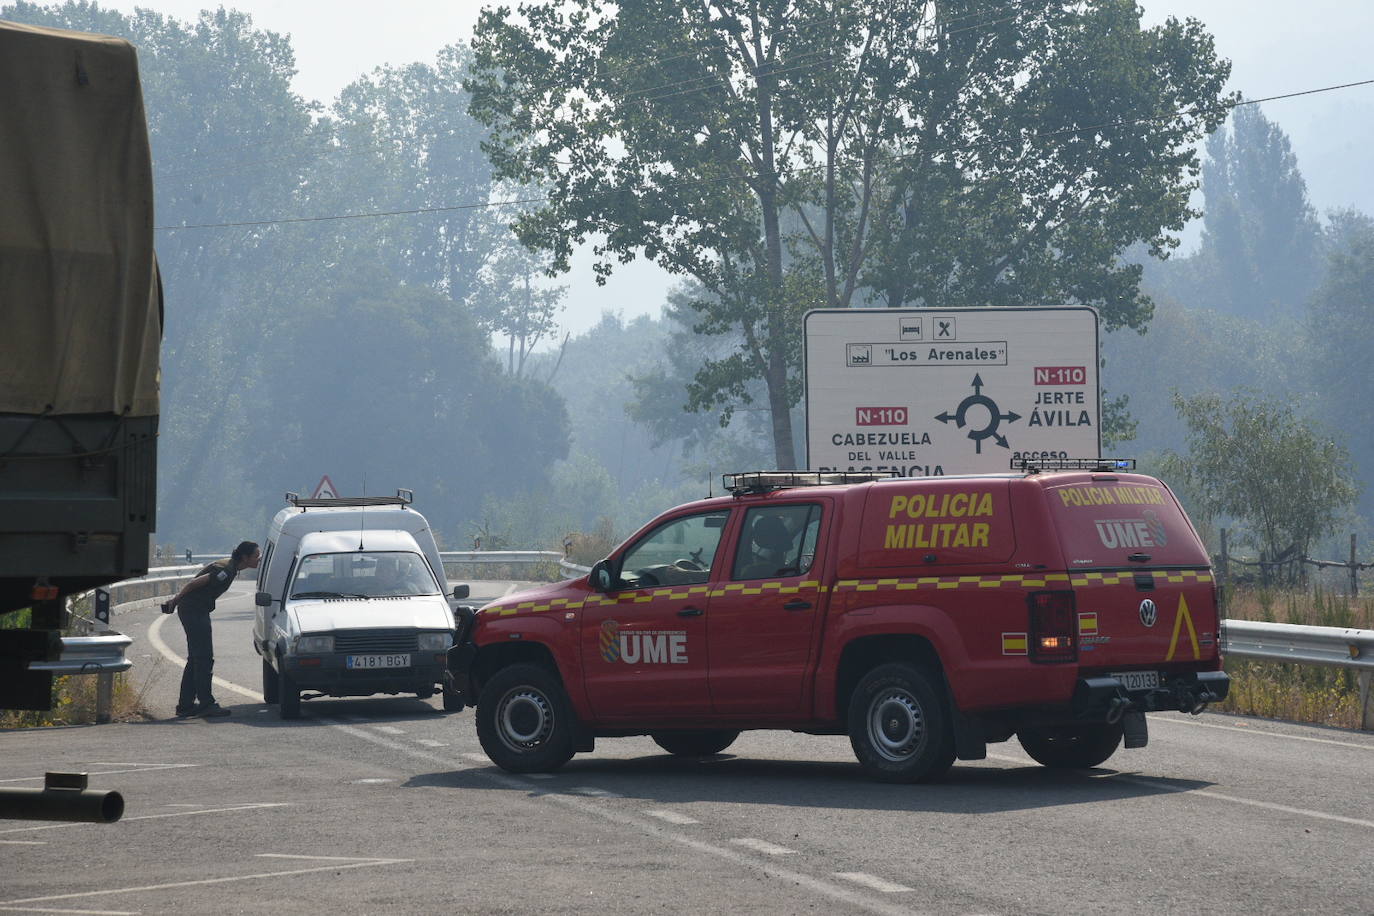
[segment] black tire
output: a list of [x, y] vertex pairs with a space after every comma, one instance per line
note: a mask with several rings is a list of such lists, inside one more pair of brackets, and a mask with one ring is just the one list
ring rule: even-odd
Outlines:
[[429, 687], [427, 688], [423, 688], [416, 691], [416, 695], [418, 699], [425, 700], [432, 698], [435, 692], [433, 687]]
[[952, 730], [943, 695], [935, 675], [926, 669], [903, 663], [887, 663], [872, 669], [860, 681], [850, 699], [847, 723], [852, 746], [859, 763], [875, 778], [883, 782], [906, 783], [934, 780], [943, 775], [953, 763], [955, 752]]
[[558, 677], [547, 669], [533, 664], [516, 664], [500, 670], [484, 686], [478, 699], [476, 711], [476, 728], [481, 745], [491, 760], [505, 770], [516, 773], [547, 772], [558, 769], [573, 756], [575, 728], [574, 716], [565, 690]]
[[301, 717], [301, 706], [300, 689], [291, 677], [287, 674], [284, 660], [278, 659], [278, 698], [280, 719], [296, 719]]
[[730, 746], [739, 737], [740, 731], [722, 730], [698, 730], [694, 731], [676, 731], [656, 732], [651, 734], [653, 741], [664, 750], [673, 755], [687, 757], [711, 756], [720, 753]]
[[1047, 767], [1061, 769], [1094, 768], [1113, 756], [1123, 737], [1122, 723], [1110, 724], [1102, 723], [1023, 729], [1018, 732], [1018, 739], [1023, 748], [1034, 760]]
[[279, 692], [279, 683], [277, 673], [265, 658], [262, 661], [262, 687], [265, 704], [278, 704]]
[[465, 708], [465, 704], [460, 694], [445, 686], [442, 692], [442, 707], [445, 712], [460, 712]]

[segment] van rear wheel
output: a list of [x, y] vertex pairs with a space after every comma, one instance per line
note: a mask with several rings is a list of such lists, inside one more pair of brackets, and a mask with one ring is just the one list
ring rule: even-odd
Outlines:
[[884, 782], [907, 783], [934, 780], [943, 775], [953, 763], [955, 751], [951, 725], [935, 675], [928, 669], [904, 663], [889, 663], [875, 667], [862, 678], [851, 696], [848, 713], [848, 730], [855, 755], [870, 775]]
[[1018, 733], [1018, 740], [1027, 754], [1044, 766], [1061, 769], [1091, 768], [1103, 763], [1115, 753], [1122, 739], [1123, 731], [1122, 722], [1112, 724], [1100, 723], [1021, 729]]
[[720, 753], [730, 746], [738, 737], [741, 732], [730, 730], [695, 730], [693, 731], [669, 731], [652, 733], [651, 738], [662, 749], [675, 756], [693, 757], [710, 756]]

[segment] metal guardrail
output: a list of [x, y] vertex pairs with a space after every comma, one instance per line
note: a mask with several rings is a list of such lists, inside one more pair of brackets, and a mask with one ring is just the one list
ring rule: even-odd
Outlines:
[[525, 550], [482, 550], [480, 551], [440, 551], [440, 559], [446, 563], [490, 563], [511, 564], [560, 562], [565, 556], [559, 551]]
[[1374, 678], [1374, 630], [1298, 625], [1227, 619], [1222, 622], [1222, 652], [1229, 657], [1358, 670], [1361, 708], [1361, 729], [1374, 729], [1374, 699], [1371, 695], [1371, 682]]

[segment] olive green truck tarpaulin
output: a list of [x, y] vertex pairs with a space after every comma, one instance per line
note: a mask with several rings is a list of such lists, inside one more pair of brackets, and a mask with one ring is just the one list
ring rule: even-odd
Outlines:
[[153, 188], [149, 144], [135, 49], [124, 39], [0, 22], [0, 413], [154, 415], [158, 414], [158, 359], [161, 334], [160, 294], [153, 252]]

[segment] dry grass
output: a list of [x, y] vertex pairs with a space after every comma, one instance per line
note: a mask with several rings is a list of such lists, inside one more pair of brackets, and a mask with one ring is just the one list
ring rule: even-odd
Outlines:
[[[1232, 679], [1230, 695], [1218, 708], [1229, 712], [1354, 729], [1360, 728], [1361, 706], [1357, 672], [1353, 670], [1236, 659], [1229, 659], [1225, 666]], [[1246, 589], [1227, 594], [1226, 618], [1344, 628], [1374, 629], [1374, 599], [1349, 597], [1321, 590], [1312, 593], [1258, 589]]]
[[[96, 696], [98, 677], [91, 675], [58, 676], [54, 681], [52, 710], [42, 711], [0, 710], [0, 728], [31, 728], [91, 724], [96, 721]], [[164, 662], [159, 657], [146, 672], [130, 671], [114, 675], [111, 706], [111, 721], [136, 721], [152, 718], [146, 707], [146, 695], [164, 672]]]

